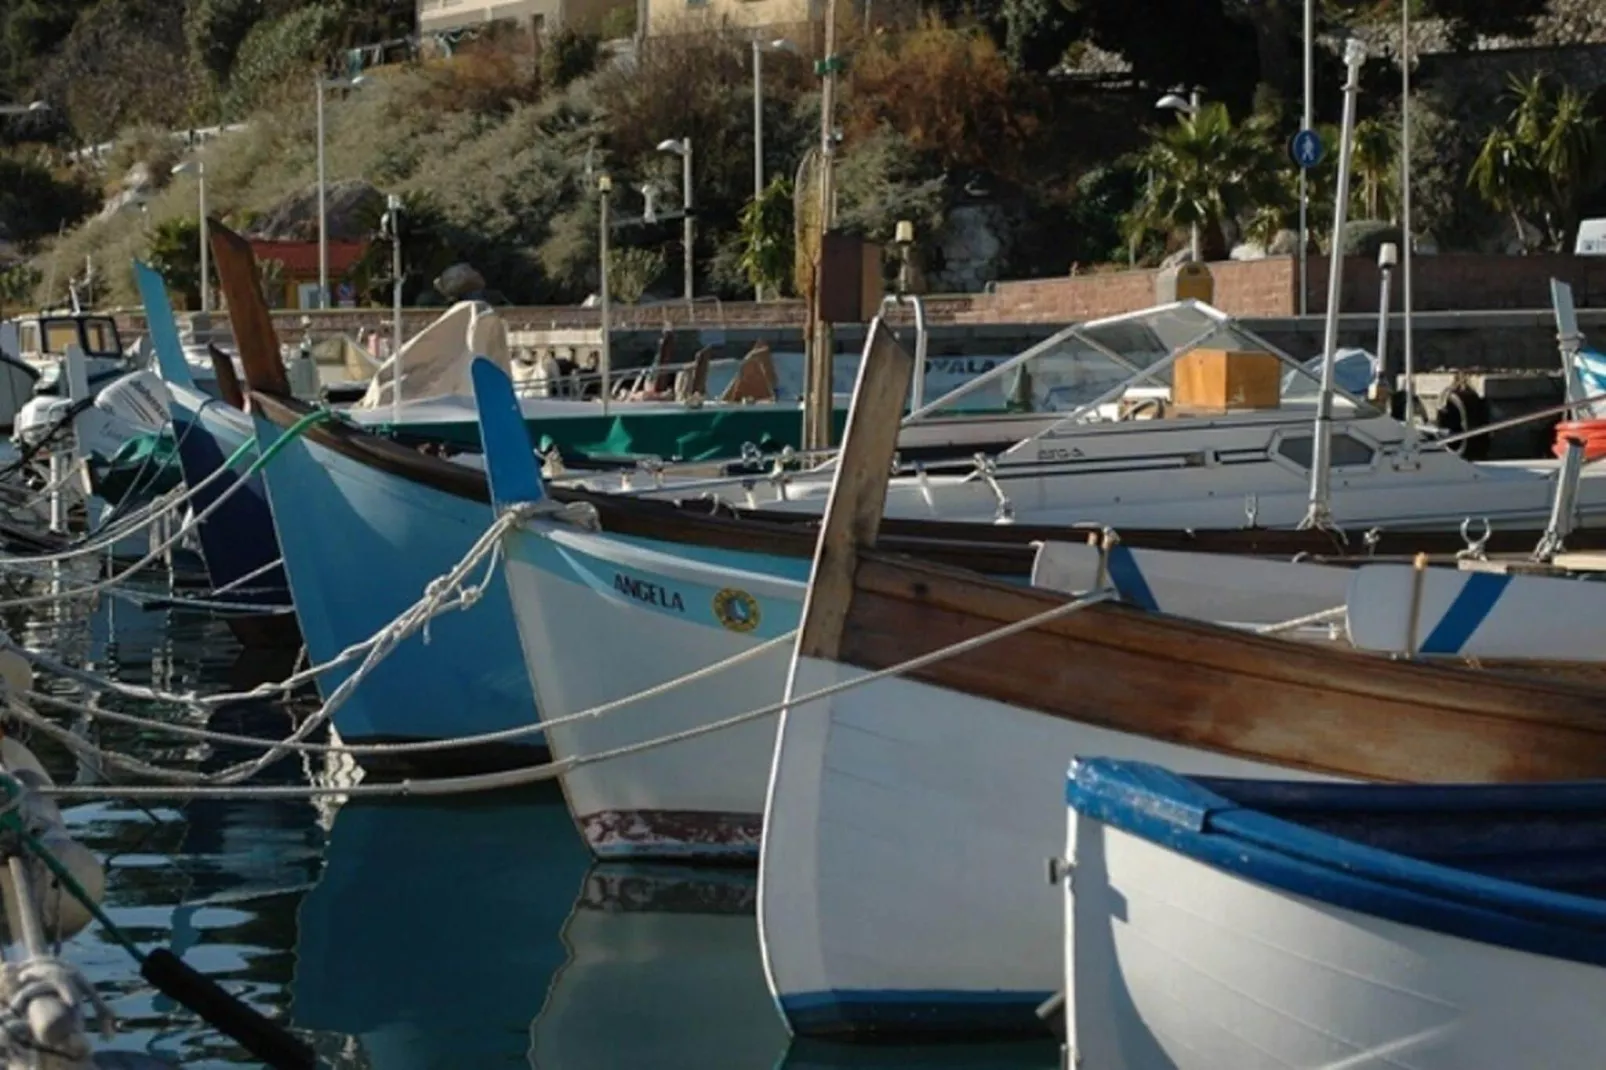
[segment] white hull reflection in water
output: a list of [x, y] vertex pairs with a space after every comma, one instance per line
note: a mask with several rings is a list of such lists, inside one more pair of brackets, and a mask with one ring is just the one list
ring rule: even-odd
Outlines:
[[757, 942], [755, 917], [756, 873], [603, 863], [587, 874], [562, 935], [570, 957], [558, 972], [544, 1007], [531, 1029], [530, 1066], [540, 1070], [771, 1070], [786, 1050], [787, 1033], [766, 989]]
[[1059, 1070], [1057, 1043], [908, 1047], [789, 1042], [785, 1027], [765, 986], [755, 920], [757, 880], [753, 871], [603, 861], [587, 873], [561, 935], [570, 957], [557, 973], [542, 1011], [532, 1027], [529, 1066], [540, 1070]]
[[325, 1064], [345, 1070], [430, 1070], [524, 1065], [529, 1029], [566, 954], [559, 936], [588, 857], [555, 790], [463, 802], [346, 804], [335, 817], [322, 878], [301, 904], [291, 994], [291, 1024], [311, 1032]]

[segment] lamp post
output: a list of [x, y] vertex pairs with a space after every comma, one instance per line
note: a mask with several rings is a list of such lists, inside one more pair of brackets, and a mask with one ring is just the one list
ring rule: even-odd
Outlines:
[[202, 313], [211, 313], [209, 231], [204, 163], [197, 158], [176, 165], [171, 169], [174, 175], [193, 173], [197, 177], [198, 195], [200, 260], [200, 289]]
[[599, 367], [601, 382], [601, 397], [604, 416], [608, 414], [611, 391], [611, 295], [609, 273], [611, 177], [605, 173], [598, 177], [597, 186], [599, 201], [600, 229], [599, 240], [600, 268], [600, 334]]
[[688, 136], [677, 139], [666, 139], [658, 144], [658, 151], [680, 155], [683, 165], [683, 233], [684, 255], [684, 295], [687, 303], [694, 299], [694, 251], [693, 247], [695, 232], [693, 213], [692, 164], [692, 141]]
[[403, 226], [402, 222], [403, 204], [401, 197], [390, 193], [387, 197], [387, 209], [382, 220], [382, 232], [390, 239], [392, 256], [393, 296], [392, 342], [390, 363], [392, 382], [392, 425], [399, 428], [402, 384], [402, 370], [401, 351], [403, 343]]
[[[752, 42], [754, 150], [753, 168], [754, 180], [754, 202], [758, 203], [764, 188], [762, 55], [766, 51], [778, 51], [799, 54], [799, 48], [788, 39], [781, 38], [765, 41], [755, 37]], [[755, 299], [763, 299], [762, 287], [755, 286]]]
[[25, 105], [0, 105], [0, 116], [10, 117], [42, 112], [48, 110], [50, 106], [43, 101], [37, 100]]
[[325, 122], [324, 98], [326, 89], [354, 89], [365, 83], [367, 78], [360, 76], [349, 78], [329, 78], [319, 75], [316, 80], [317, 158], [317, 185], [319, 252], [319, 308], [326, 309], [330, 304], [330, 296], [328, 276], [328, 249], [326, 193]]
[[[1188, 119], [1196, 119], [1200, 109], [1200, 91], [1195, 88], [1189, 91], [1189, 96], [1186, 100], [1176, 93], [1168, 93], [1157, 101], [1156, 108], [1164, 110], [1171, 110]], [[1196, 262], [1201, 261], [1201, 232], [1199, 224], [1196, 219], [1190, 226], [1190, 259]]]

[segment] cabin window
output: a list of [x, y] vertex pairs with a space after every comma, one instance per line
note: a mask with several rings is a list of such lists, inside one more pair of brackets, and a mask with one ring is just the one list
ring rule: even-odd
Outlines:
[[95, 355], [120, 355], [114, 324], [108, 320], [84, 320], [83, 327], [86, 354]]
[[[1373, 447], [1343, 432], [1334, 432], [1332, 440], [1332, 464], [1333, 468], [1366, 467], [1372, 464], [1375, 453]], [[1311, 464], [1314, 436], [1308, 433], [1283, 436], [1275, 447], [1277, 455], [1307, 471]]]
[[49, 321], [44, 324], [45, 346], [43, 351], [56, 355], [64, 355], [69, 345], [80, 343], [77, 321], [67, 320], [65, 321]]
[[39, 354], [39, 335], [37, 325], [30, 323], [22, 326], [19, 335], [19, 344], [22, 354]]

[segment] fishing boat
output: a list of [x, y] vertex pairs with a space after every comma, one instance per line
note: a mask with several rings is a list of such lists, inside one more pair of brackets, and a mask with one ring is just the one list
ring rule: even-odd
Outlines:
[[1586, 1066], [1598, 1059], [1606, 1032], [1598, 1007], [1606, 992], [1606, 911], [1601, 876], [1606, 858], [1606, 790], [1600, 783], [1486, 786], [1336, 785], [1183, 776], [1153, 765], [1097, 758], [1073, 763], [1066, 788], [1070, 825], [1062, 870], [1067, 1046], [1075, 1063], [1121, 1070], [1235, 1070], [1248, 1066], [1409, 1066], [1423, 1070], [1502, 1070], [1516, 1066]]
[[[1435, 782], [1508, 782], [1582, 779], [1606, 774], [1606, 691], [1595, 668], [1576, 680], [1404, 660], [1320, 647], [999, 582], [873, 550], [887, 435], [854, 414], [812, 578], [773, 760], [760, 860], [760, 925], [771, 989], [796, 1034], [914, 1037], [1041, 1030], [1036, 1008], [1056, 991], [1063, 968], [1054, 945], [1061, 905], [1041, 880], [1042, 846], [1057, 841], [1057, 812], [1034, 777], [1056, 781], [1065, 754], [1095, 754], [1153, 762], [1191, 773], [1267, 778]], [[907, 663], [986, 636], [993, 641], [909, 667]], [[895, 376], [896, 351], [869, 366]], [[885, 397], [897, 381], [860, 390]], [[810, 693], [839, 684], [848, 689], [816, 699]]]
[[[176, 448], [186, 485], [195, 491], [189, 504], [197, 516], [211, 511], [195, 530], [215, 598], [233, 606], [262, 606], [261, 612], [230, 612], [225, 620], [245, 646], [300, 646], [300, 639], [263, 481], [258, 473], [243, 480], [237, 475], [256, 454], [250, 445], [254, 432], [249, 416], [238, 407], [238, 385], [231, 367], [220, 367], [224, 393], [234, 396], [234, 403], [209, 395], [198, 387], [180, 350], [172, 308], [161, 276], [143, 263], [133, 265], [146, 312], [148, 330], [165, 389]], [[237, 459], [233, 469], [217, 476], [231, 457]]]

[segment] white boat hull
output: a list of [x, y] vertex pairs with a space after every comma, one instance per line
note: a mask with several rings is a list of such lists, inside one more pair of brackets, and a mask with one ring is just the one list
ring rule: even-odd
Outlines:
[[1606, 1045], [1606, 969], [1485, 944], [1343, 909], [1246, 880], [1073, 812], [1069, 842], [1075, 870], [1066, 895], [1065, 977], [1070, 1044], [1080, 1065], [1101, 1070], [1252, 1070], [1291, 1067], [1399, 1068], [1415, 1070], [1512, 1070], [1517, 1067], [1583, 1067], [1597, 1064]]
[[1351, 643], [1360, 649], [1392, 653], [1491, 658], [1539, 658], [1562, 661], [1606, 661], [1606, 648], [1600, 641], [1600, 623], [1606, 615], [1606, 582], [1470, 570], [1427, 569], [1420, 572], [1403, 565], [1368, 565], [1353, 572], [1347, 596], [1347, 628]]
[[[522, 647], [543, 719], [550, 722], [642, 692], [747, 651], [796, 626], [803, 584], [656, 552], [639, 541], [546, 525], [510, 537], [506, 569]], [[686, 858], [752, 861], [757, 855], [776, 719], [773, 715], [684, 741], [574, 768], [561, 779], [572, 812], [588, 845], [601, 859]], [[786, 641], [749, 660], [691, 683], [601, 714], [547, 729], [547, 739], [555, 759], [593, 755], [703, 726], [781, 700], [792, 645]], [[721, 624], [718, 610], [748, 598], [758, 612], [747, 630]], [[733, 562], [749, 555], [704, 552]], [[809, 562], [799, 561], [783, 566], [806, 571]]]
[[[759, 929], [771, 988], [795, 1035], [885, 1034], [914, 1038], [1043, 1030], [1034, 1009], [1059, 988], [1063, 967], [1058, 939], [1063, 923], [1060, 896], [1045, 878], [1045, 863], [1062, 841], [1063, 771], [1069, 759], [1080, 754], [1131, 757], [1207, 774], [1305, 779], [1300, 773], [1060, 719], [901, 678], [890, 678], [786, 711], [778, 736], [760, 864]], [[833, 663], [804, 660], [797, 671], [800, 695], [860, 672]]]
[[1086, 543], [1048, 542], [1038, 548], [1031, 579], [1032, 586], [1079, 595], [1103, 586], [1113, 586], [1126, 603], [1150, 610], [1212, 622], [1251, 625], [1274, 624], [1343, 607], [1352, 570], [1339, 566], [1203, 553], [1134, 549], [1118, 542], [1105, 553]]

